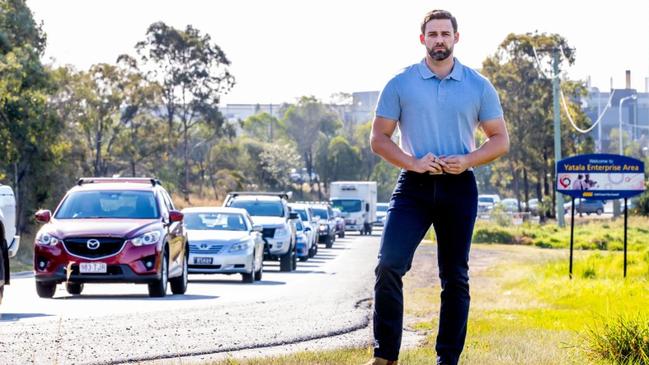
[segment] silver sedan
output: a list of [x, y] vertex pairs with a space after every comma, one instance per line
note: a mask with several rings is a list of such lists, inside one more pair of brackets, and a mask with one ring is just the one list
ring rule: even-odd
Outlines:
[[256, 280], [261, 280], [263, 267], [263, 252], [264, 244], [261, 235], [261, 226], [255, 226], [246, 210], [237, 208], [213, 207], [194, 207], [183, 209], [185, 227], [188, 235], [189, 249], [188, 273], [197, 273], [210, 274], [214, 273], [227, 274], [241, 274], [243, 283], [252, 283]]

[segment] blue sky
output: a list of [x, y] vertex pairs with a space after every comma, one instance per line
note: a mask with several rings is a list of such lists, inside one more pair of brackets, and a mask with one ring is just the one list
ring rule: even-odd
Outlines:
[[613, 2], [600, 0], [588, 1], [445, 1], [295, 0], [212, 0], [186, 0], [180, 1], [158, 0], [26, 0], [37, 20], [42, 21], [49, 40], [44, 61], [59, 64], [70, 64], [81, 70], [100, 62], [114, 62], [120, 53], [134, 53], [134, 44], [143, 39], [147, 26], [160, 20], [181, 29], [190, 24], [210, 35], [232, 61], [231, 71], [237, 79], [236, 87], [222, 99], [223, 103], [250, 103], [291, 102], [302, 95], [313, 95], [326, 101], [335, 92], [380, 90], [389, 77], [403, 67], [419, 61], [423, 56], [423, 49], [418, 40], [420, 21], [426, 11], [438, 8], [449, 10], [457, 17], [461, 39], [455, 54], [464, 64], [478, 68], [486, 57], [493, 53], [508, 33], [549, 32], [562, 34], [577, 51], [577, 63], [568, 70], [570, 77], [584, 79], [590, 76], [594, 86], [608, 90], [611, 76], [615, 87], [624, 87], [624, 70], [632, 70], [632, 87], [644, 92], [645, 78], [649, 76], [649, 1], [621, 0]]

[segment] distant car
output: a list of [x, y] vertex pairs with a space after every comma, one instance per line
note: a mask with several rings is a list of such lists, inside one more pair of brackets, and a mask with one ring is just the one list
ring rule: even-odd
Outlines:
[[377, 214], [376, 212], [377, 221], [373, 224], [380, 226], [384, 226], [388, 208], [389, 208], [389, 203], [377, 203]]
[[336, 225], [335, 220], [332, 209], [328, 204], [316, 204], [312, 206], [313, 214], [318, 218], [319, 223], [318, 230], [319, 243], [324, 243], [326, 248], [330, 248], [332, 247], [336, 237]]
[[344, 238], [345, 236], [345, 220], [342, 213], [340, 210], [341, 209], [333, 208], [334, 216], [336, 224], [336, 233], [339, 238]]
[[534, 215], [538, 215], [539, 213], [539, 203], [538, 199], [534, 198], [533, 199], [529, 199], [527, 203], [527, 208], [533, 216]]
[[34, 248], [34, 275], [38, 297], [50, 298], [55, 294], [57, 283], [65, 283], [69, 294], [80, 295], [86, 283], [147, 283], [149, 295], [153, 297], [165, 297], [169, 283], [173, 294], [184, 294], [188, 284], [188, 259], [187, 236], [184, 230], [183, 214], [176, 210], [169, 195], [157, 179], [141, 178], [83, 178], [68, 191], [55, 211], [41, 210], [36, 213], [36, 220], [44, 224], [36, 234]]
[[[575, 212], [580, 214], [585, 213], [589, 216], [592, 212], [600, 216], [604, 211], [604, 202], [600, 200], [590, 199], [575, 199]], [[572, 202], [568, 202], [564, 204], [564, 212], [567, 214], [571, 213], [572, 206]]]
[[505, 211], [508, 212], [518, 212], [518, 200], [514, 198], [505, 198], [507, 199], [503, 199], [500, 203]]
[[290, 203], [289, 206], [292, 210], [298, 214], [304, 226], [303, 232], [307, 237], [309, 243], [310, 241], [309, 258], [313, 257], [317, 254], [318, 248], [318, 233], [319, 221], [315, 217], [313, 213], [312, 209], [310, 205], [304, 204]]
[[480, 194], [478, 197], [478, 213], [486, 214], [490, 213], [493, 208], [494, 208], [496, 204], [500, 203], [500, 197], [495, 194]]
[[258, 225], [254, 225], [246, 209], [215, 207], [192, 207], [183, 210], [185, 227], [188, 233], [189, 251], [189, 273], [216, 274], [241, 274], [243, 283], [251, 283], [262, 278], [264, 243], [261, 237], [262, 227]]
[[295, 224], [296, 230], [296, 251], [298, 259], [303, 262], [307, 261], [310, 256], [310, 250], [311, 244], [307, 235], [304, 230], [308, 228], [301, 220], [297, 220]]

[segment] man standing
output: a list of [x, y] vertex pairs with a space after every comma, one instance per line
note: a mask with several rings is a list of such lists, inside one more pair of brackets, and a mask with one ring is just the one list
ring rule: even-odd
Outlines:
[[[436, 232], [439, 273], [441, 281], [441, 304], [436, 348], [438, 364], [457, 364], [465, 340], [469, 307], [468, 260], [472, 233], [477, 212], [477, 189], [472, 167], [487, 163], [506, 153], [509, 148], [509, 140], [500, 103], [496, 91], [489, 81], [475, 71], [461, 64], [453, 55], [454, 46], [459, 40], [456, 19], [447, 11], [435, 10], [427, 13], [421, 25], [420, 43], [426, 47], [425, 60], [404, 69], [390, 80], [381, 93], [372, 127], [371, 142], [372, 151], [402, 170], [391, 199], [381, 243], [376, 275], [373, 322], [375, 340], [374, 359], [366, 364], [385, 365], [396, 364], [401, 343], [403, 312], [402, 278], [409, 269], [416, 248], [432, 224]], [[489, 139], [476, 150], [474, 143], [474, 131], [479, 127]], [[390, 139], [398, 124], [401, 135], [401, 146], [396, 144]]]

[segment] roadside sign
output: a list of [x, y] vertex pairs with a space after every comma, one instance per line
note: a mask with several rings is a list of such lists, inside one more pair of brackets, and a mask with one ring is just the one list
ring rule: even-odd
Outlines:
[[555, 185], [557, 191], [572, 197], [571, 214], [570, 248], [569, 269], [569, 277], [572, 278], [573, 266], [573, 259], [575, 198], [596, 199], [602, 200], [624, 198], [624, 277], [626, 277], [627, 269], [627, 237], [628, 215], [627, 202], [628, 198], [643, 193], [644, 189], [644, 163], [640, 160], [621, 155], [605, 154], [589, 154], [575, 156], [558, 161], [556, 166], [557, 180]]
[[557, 191], [575, 198], [597, 199], [604, 200], [620, 198], [628, 198], [640, 194], [644, 191], [644, 163], [639, 160], [625, 156], [609, 154], [588, 154], [575, 156], [561, 160], [557, 164], [557, 176], [556, 187]]

